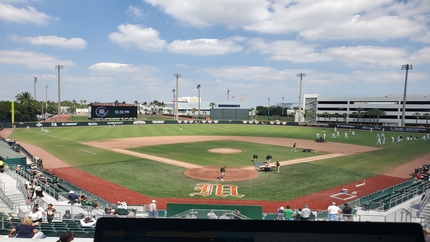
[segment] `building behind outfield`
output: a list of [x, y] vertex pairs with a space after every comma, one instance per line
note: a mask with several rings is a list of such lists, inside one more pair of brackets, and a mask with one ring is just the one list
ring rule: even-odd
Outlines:
[[[384, 96], [340, 97], [324, 97], [318, 94], [304, 94], [304, 104], [303, 109], [308, 110], [315, 114], [309, 121], [314, 122], [336, 122], [337, 119], [339, 122], [358, 123], [375, 123], [375, 117], [364, 115], [366, 111], [377, 109], [384, 111], [385, 115], [379, 117], [379, 121], [376, 121], [377, 125], [400, 126], [402, 118], [403, 99], [403, 95], [393, 96]], [[411, 126], [420, 125], [425, 126], [428, 121], [423, 114], [430, 115], [430, 95], [409, 95], [406, 97], [405, 118], [405, 126]], [[360, 118], [356, 117], [359, 112], [361, 113]], [[331, 115], [329, 117], [327, 113]]]

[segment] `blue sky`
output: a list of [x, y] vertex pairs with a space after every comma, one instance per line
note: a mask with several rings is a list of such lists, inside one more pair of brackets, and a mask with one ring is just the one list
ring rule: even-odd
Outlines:
[[46, 92], [49, 100], [58, 101], [57, 72], [54, 67], [59, 64], [65, 66], [61, 73], [61, 99], [94, 102], [132, 102], [172, 101], [175, 82], [174, 73], [183, 75], [179, 80], [179, 97], [198, 96], [196, 85], [201, 84], [201, 101], [225, 102], [228, 89], [230, 101], [245, 102], [254, 106], [267, 105], [269, 97], [272, 105], [283, 101], [298, 103], [300, 80], [296, 73], [307, 73], [303, 80], [302, 93], [317, 94], [324, 96], [368, 96], [403, 95], [405, 72], [400, 69], [403, 64], [414, 65], [408, 76], [408, 94], [430, 95], [430, 2], [426, 0], [397, 1], [393, 0], [221, 0], [214, 1], [198, 0], [74, 0], [0, 0], [0, 100], [14, 100], [16, 95], [25, 91], [34, 94], [34, 77], [37, 77], [36, 90], [36, 99], [44, 101]]

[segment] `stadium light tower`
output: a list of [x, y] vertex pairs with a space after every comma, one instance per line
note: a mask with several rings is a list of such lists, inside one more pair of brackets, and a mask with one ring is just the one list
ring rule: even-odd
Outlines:
[[34, 77], [34, 100], [38, 100], [36, 98], [36, 89], [37, 77]]
[[178, 97], [178, 81], [180, 77], [181, 79], [182, 75], [180, 74], [176, 74], [172, 75], [176, 78], [176, 93], [175, 108], [175, 112], [176, 118], [174, 119], [178, 120], [178, 99], [177, 101]]
[[173, 99], [174, 106], [173, 109], [173, 116], [175, 116], [175, 107], [176, 109], [175, 102], [176, 104], [175, 97], [175, 89], [172, 89]]
[[302, 121], [301, 120], [301, 114], [302, 110], [301, 112], [302, 106], [302, 97], [301, 99], [302, 93], [302, 81], [303, 77], [306, 77], [306, 73], [301, 73], [297, 74], [297, 77], [300, 77], [300, 81], [299, 96], [299, 107], [298, 118], [298, 122]]
[[270, 98], [268, 98], [268, 113], [267, 113], [269, 117], [270, 113]]
[[401, 68], [402, 70], [406, 70], [405, 79], [404, 90], [403, 101], [402, 114], [401, 127], [405, 127], [405, 117], [406, 99], [407, 87], [408, 71], [411, 70], [412, 70], [412, 64], [404, 64], [406, 65], [402, 65]]
[[58, 70], [58, 114], [57, 112], [58, 117], [57, 121], [60, 122], [61, 122], [61, 97], [60, 92], [61, 94], [60, 89], [61, 91], [60, 86], [60, 71], [65, 67], [62, 65], [55, 65], [55, 69]]
[[284, 97], [282, 97], [282, 117], [284, 114]]
[[198, 93], [198, 116], [200, 119], [200, 91], [201, 85], [199, 84], [197, 85]]

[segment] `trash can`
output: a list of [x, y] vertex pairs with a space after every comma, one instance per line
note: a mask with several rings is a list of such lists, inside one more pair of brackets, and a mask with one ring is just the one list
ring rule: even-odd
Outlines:
[[344, 194], [347, 194], [348, 189], [344, 189], [342, 190]]

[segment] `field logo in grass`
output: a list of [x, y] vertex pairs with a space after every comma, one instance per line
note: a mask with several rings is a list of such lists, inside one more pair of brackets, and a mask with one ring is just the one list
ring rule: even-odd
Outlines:
[[200, 183], [195, 186], [194, 190], [201, 191], [196, 193], [191, 193], [190, 196], [199, 195], [204, 196], [208, 196], [212, 195], [212, 192], [215, 191], [215, 195], [221, 197], [233, 196], [234, 197], [241, 198], [245, 196], [246, 195], [239, 195], [238, 190], [238, 186], [233, 185], [229, 184], [214, 184]]

